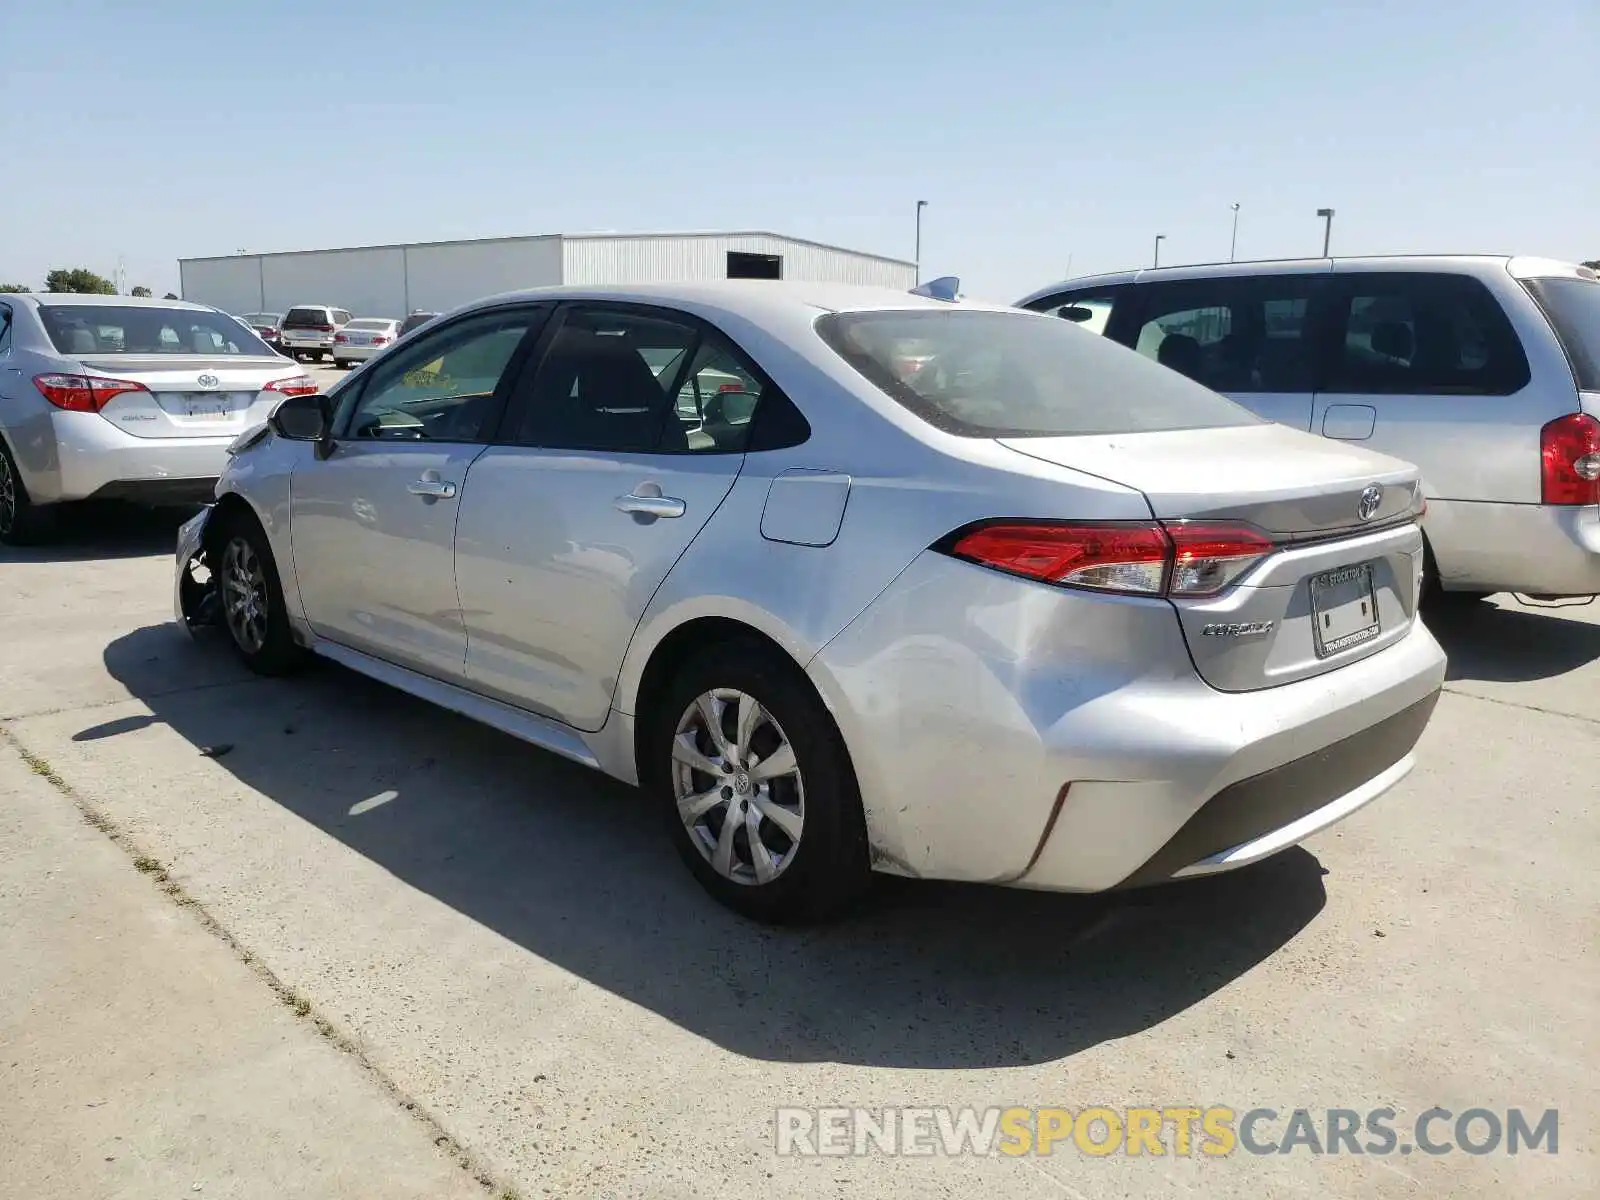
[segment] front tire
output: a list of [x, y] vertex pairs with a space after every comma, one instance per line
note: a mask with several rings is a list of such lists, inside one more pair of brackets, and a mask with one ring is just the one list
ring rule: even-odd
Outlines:
[[37, 506], [32, 502], [13, 458], [4, 441], [0, 439], [0, 544], [19, 546], [37, 545], [47, 540], [54, 533], [56, 512], [53, 508]]
[[225, 518], [207, 558], [217, 591], [220, 615], [235, 651], [250, 670], [268, 676], [288, 674], [304, 665], [308, 653], [294, 640], [287, 613], [280, 577], [265, 532], [253, 517], [236, 512]]
[[711, 648], [687, 662], [658, 697], [642, 745], [645, 788], [662, 804], [676, 849], [700, 884], [722, 904], [754, 920], [778, 924], [826, 920], [842, 913], [866, 892], [872, 878], [864, 818], [857, 782], [842, 737], [819, 696], [797, 666], [755, 641], [739, 641]]

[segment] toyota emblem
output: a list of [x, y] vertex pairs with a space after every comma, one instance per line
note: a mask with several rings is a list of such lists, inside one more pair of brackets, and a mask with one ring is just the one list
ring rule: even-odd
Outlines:
[[1357, 510], [1358, 518], [1362, 521], [1369, 521], [1377, 515], [1382, 505], [1383, 495], [1382, 489], [1377, 485], [1371, 485], [1364, 489], [1358, 501]]
[[208, 389], [216, 389], [219, 385], [220, 381], [217, 376], [210, 374], [203, 374], [198, 377], [197, 383], [200, 387]]

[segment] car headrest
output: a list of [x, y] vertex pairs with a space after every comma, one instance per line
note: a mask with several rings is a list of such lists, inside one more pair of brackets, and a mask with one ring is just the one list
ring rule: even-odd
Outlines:
[[1413, 356], [1414, 340], [1410, 326], [1397, 322], [1384, 322], [1375, 326], [1370, 335], [1370, 343], [1373, 350], [1378, 353], [1389, 357], [1409, 360]]

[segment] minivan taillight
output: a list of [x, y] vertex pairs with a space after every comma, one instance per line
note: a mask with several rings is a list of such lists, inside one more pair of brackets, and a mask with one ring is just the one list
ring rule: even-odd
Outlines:
[[1541, 500], [1546, 505], [1580, 506], [1600, 504], [1600, 419], [1585, 413], [1573, 413], [1553, 420], [1542, 427], [1540, 435], [1541, 463]]
[[59, 373], [49, 373], [34, 377], [34, 385], [47, 401], [56, 407], [68, 411], [98, 413], [116, 396], [131, 393], [146, 393], [150, 390], [143, 383], [101, 377]]
[[967, 561], [1042, 582], [1090, 590], [1152, 596], [1203, 597], [1219, 594], [1274, 551], [1275, 543], [1263, 533], [1248, 526], [1180, 521], [1073, 523], [998, 520], [966, 528], [943, 540], [935, 548]]

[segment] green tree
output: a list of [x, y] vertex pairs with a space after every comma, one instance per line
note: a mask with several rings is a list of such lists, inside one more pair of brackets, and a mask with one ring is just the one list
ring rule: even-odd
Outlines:
[[46, 277], [46, 290], [50, 292], [109, 295], [115, 294], [116, 289], [110, 281], [83, 267], [75, 268], [60, 268], [51, 270]]
[[29, 293], [32, 289], [26, 285], [13, 283], [0, 284], [0, 293], [12, 294]]
[[1592, 260], [1585, 261], [1580, 265], [1593, 269], [1600, 270], [1600, 259]]
[[142, 286], [136, 286], [130, 290], [133, 297], [142, 297], [147, 298], [152, 296], [152, 292], [148, 287]]
[[169, 300], [177, 300], [181, 298], [175, 293], [169, 292], [165, 294], [164, 299]]

